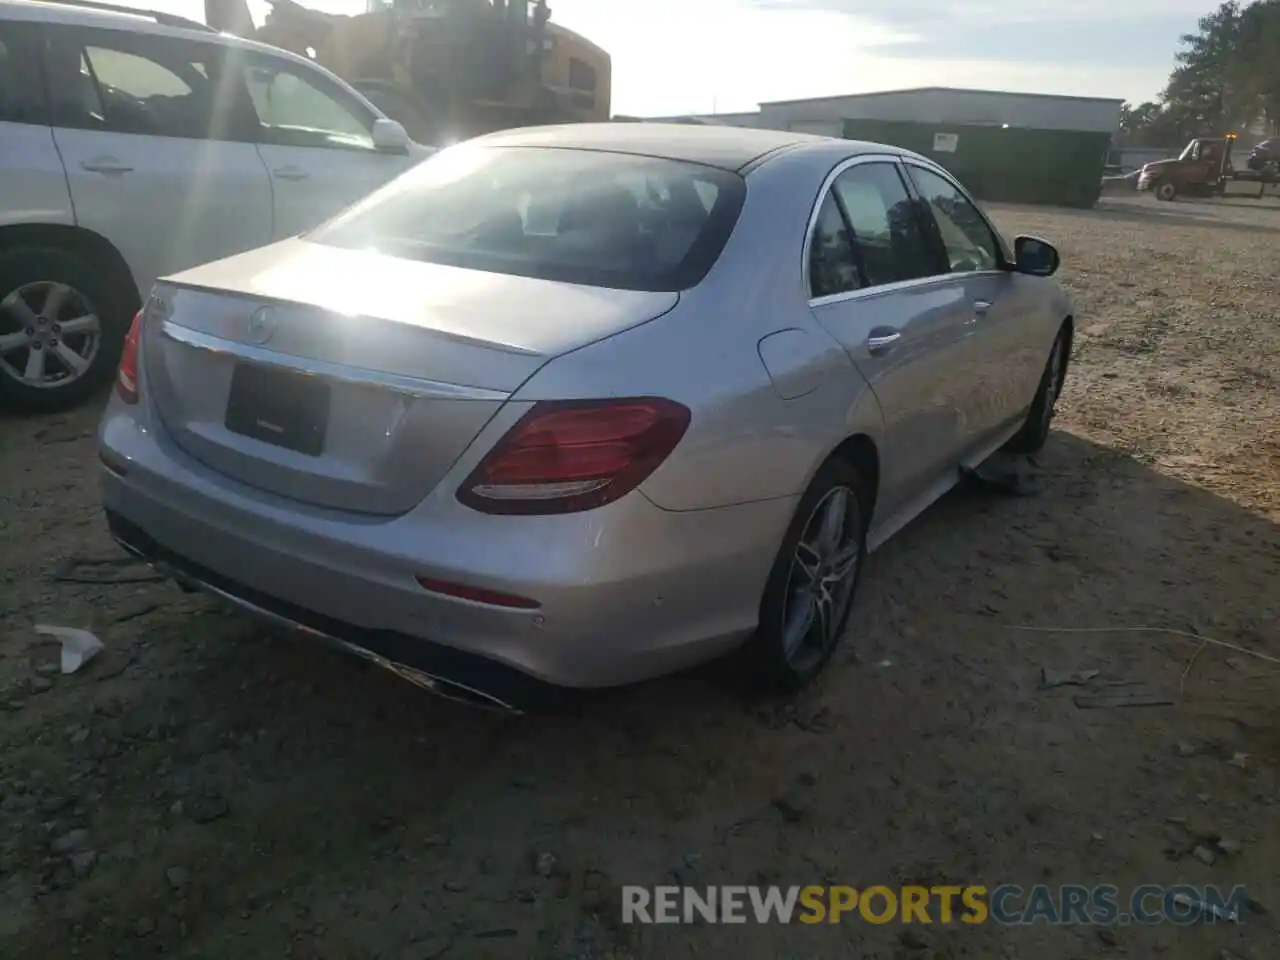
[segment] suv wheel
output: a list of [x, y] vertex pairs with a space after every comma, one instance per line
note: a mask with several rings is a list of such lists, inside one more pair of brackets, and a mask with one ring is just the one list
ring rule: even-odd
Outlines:
[[25, 413], [57, 412], [75, 407], [110, 377], [119, 361], [130, 303], [108, 276], [68, 251], [49, 248], [24, 247], [0, 253], [0, 401]]

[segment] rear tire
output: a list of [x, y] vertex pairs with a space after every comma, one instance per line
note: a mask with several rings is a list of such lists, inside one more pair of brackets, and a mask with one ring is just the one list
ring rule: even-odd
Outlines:
[[[124, 285], [75, 254], [60, 248], [17, 247], [0, 253], [0, 403], [25, 414], [61, 412], [76, 407], [109, 379], [118, 364], [130, 318], [131, 298]], [[33, 352], [44, 353], [35, 364], [30, 363]], [[96, 325], [85, 321], [95, 316]]]
[[866, 557], [867, 510], [864, 483], [857, 470], [844, 460], [832, 459], [820, 469], [799, 504], [776, 557], [762, 596], [758, 628], [741, 652], [753, 687], [760, 693], [794, 693], [814, 680], [826, 667], [843, 638]]
[[1063, 386], [1069, 362], [1070, 338], [1068, 330], [1064, 327], [1059, 333], [1055, 341], [1027, 417], [1019, 431], [1004, 447], [1007, 452], [1019, 454], [1034, 454], [1043, 448], [1049, 435], [1052, 421], [1056, 411], [1056, 402]]

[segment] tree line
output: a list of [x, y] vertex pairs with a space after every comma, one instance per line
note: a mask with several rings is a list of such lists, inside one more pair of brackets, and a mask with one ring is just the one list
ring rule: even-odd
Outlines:
[[1270, 133], [1280, 132], [1280, 0], [1256, 0], [1246, 5], [1230, 0], [1199, 20], [1197, 33], [1183, 34], [1174, 69], [1158, 101], [1122, 106], [1121, 129], [1125, 143], [1136, 146], [1172, 146], [1198, 136], [1220, 136], [1231, 131], [1241, 132], [1262, 121]]

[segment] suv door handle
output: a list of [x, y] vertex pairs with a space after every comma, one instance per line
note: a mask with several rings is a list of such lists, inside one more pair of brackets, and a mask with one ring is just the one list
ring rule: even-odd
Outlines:
[[973, 303], [973, 311], [977, 316], [985, 315], [992, 305], [989, 301], [981, 300], [975, 300]]
[[132, 171], [132, 167], [123, 164], [114, 157], [100, 157], [92, 160], [80, 162], [79, 166], [85, 171], [99, 173], [106, 175], [121, 175]]
[[290, 181], [299, 181], [307, 179], [310, 175], [307, 171], [295, 166], [289, 166], [280, 168], [274, 168], [271, 173], [278, 179]]
[[878, 328], [879, 332], [875, 331], [866, 338], [866, 345], [869, 352], [875, 354], [886, 352], [894, 344], [901, 339], [902, 334], [897, 331], [890, 331], [883, 328]]

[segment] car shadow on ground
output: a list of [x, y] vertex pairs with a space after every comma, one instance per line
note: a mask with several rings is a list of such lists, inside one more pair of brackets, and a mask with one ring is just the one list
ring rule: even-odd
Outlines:
[[[275, 955], [291, 944], [318, 956], [411, 956], [424, 938], [485, 936], [482, 956], [529, 958], [565, 938], [590, 937], [635, 956], [669, 956], [676, 948], [765, 958], [782, 949], [892, 951], [896, 925], [790, 931], [779, 928], [617, 926], [620, 883], [1084, 883], [1241, 882], [1280, 911], [1272, 865], [1279, 742], [1273, 667], [1246, 654], [1166, 634], [1041, 632], [1011, 629], [1170, 626], [1280, 657], [1268, 627], [1280, 618], [1280, 530], [1267, 519], [1106, 447], [1057, 431], [1039, 460], [1039, 495], [1014, 499], [960, 487], [870, 559], [846, 644], [821, 682], [792, 699], [747, 703], [705, 669], [608, 694], [577, 713], [511, 719], [440, 701], [384, 672], [156, 585], [148, 597], [162, 608], [119, 628], [100, 664], [92, 733], [62, 750], [108, 793], [94, 819], [102, 862], [75, 894], [116, 925], [76, 937], [51, 907], [29, 929], [27, 956], [101, 955], [140, 910], [158, 917], [138, 956], [182, 945], [205, 957], [233, 956], [236, 942], [253, 942], [255, 955]], [[986, 928], [930, 931], [935, 948], [1067, 958], [1097, 945], [1088, 928]], [[1124, 933], [1139, 954], [1198, 958], [1223, 945], [1248, 950], [1258, 932], [1164, 926]], [[1093, 693], [1143, 693], [1172, 703], [1148, 708], [1080, 709], [1081, 687], [1039, 689], [1042, 669], [1098, 672]], [[1213, 868], [1185, 859], [1196, 842], [1192, 822], [1244, 842], [1244, 855]], [[157, 916], [172, 864], [199, 864], [194, 883]]]

